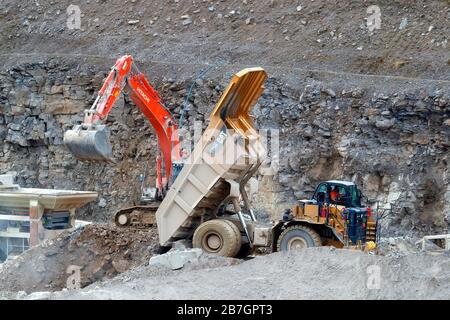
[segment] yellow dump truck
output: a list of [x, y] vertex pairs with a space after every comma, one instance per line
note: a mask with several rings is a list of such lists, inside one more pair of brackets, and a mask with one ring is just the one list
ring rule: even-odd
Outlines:
[[[266, 72], [260, 68], [247, 68], [235, 74], [210, 116], [210, 122], [201, 139], [196, 146], [156, 212], [156, 217], [160, 243], [164, 247], [169, 247], [174, 242], [181, 239], [192, 239], [193, 246], [199, 247], [208, 252], [226, 256], [234, 256], [254, 246], [267, 246], [269, 242], [269, 228], [259, 228], [256, 224], [256, 219], [250, 207], [248, 198], [244, 188], [249, 179], [254, 175], [264, 158], [265, 151], [249, 113], [263, 91], [263, 84], [266, 78]], [[241, 210], [241, 198], [244, 204]]]
[[[236, 74], [218, 102], [210, 117], [210, 123], [196, 147], [156, 212], [156, 217], [161, 246], [169, 247], [177, 240], [192, 240], [192, 245], [210, 253], [233, 257], [247, 254], [254, 247], [272, 247], [272, 251], [286, 251], [298, 248], [325, 245], [332, 245], [337, 247], [356, 246], [364, 247], [366, 242], [375, 243], [377, 226], [376, 218], [370, 216], [370, 209], [361, 207], [360, 201], [361, 193], [352, 182], [340, 181], [328, 181], [320, 184], [311, 200], [301, 200], [283, 219], [271, 226], [259, 225], [252, 210], [244, 186], [255, 173], [264, 159], [265, 149], [254, 126], [249, 113], [263, 91], [263, 83], [266, 77], [265, 71], [260, 68], [247, 68]], [[336, 198], [331, 201], [327, 195], [336, 191]]]

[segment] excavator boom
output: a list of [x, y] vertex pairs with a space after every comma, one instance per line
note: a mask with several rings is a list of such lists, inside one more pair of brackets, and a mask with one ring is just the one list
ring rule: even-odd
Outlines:
[[157, 188], [159, 192], [167, 186], [171, 180], [173, 163], [181, 160], [177, 126], [171, 114], [164, 106], [158, 93], [154, 90], [141, 72], [136, 67], [131, 56], [127, 55], [118, 59], [105, 80], [92, 107], [85, 111], [85, 117], [83, 123], [65, 132], [64, 143], [75, 157], [81, 160], [100, 161], [112, 161], [112, 148], [109, 139], [110, 134], [105, 122], [108, 115], [123, 89], [147, 118], [154, 129], [158, 138], [161, 153], [157, 160]]

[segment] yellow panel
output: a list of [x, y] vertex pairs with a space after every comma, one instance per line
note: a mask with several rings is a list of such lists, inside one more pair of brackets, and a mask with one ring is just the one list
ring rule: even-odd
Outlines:
[[312, 218], [317, 219], [319, 207], [318, 205], [306, 204], [305, 207], [304, 211], [306, 216], [308, 216]]
[[266, 72], [259, 66], [254, 68], [247, 68], [242, 70], [234, 75], [229, 85], [224, 92], [221, 98], [215, 107], [210, 117], [210, 126], [207, 128], [217, 128], [217, 122], [225, 122], [228, 129], [233, 129], [247, 137], [250, 135], [255, 135], [255, 131], [252, 120], [249, 113], [254, 105], [261, 95], [264, 89], [263, 84], [267, 76]]

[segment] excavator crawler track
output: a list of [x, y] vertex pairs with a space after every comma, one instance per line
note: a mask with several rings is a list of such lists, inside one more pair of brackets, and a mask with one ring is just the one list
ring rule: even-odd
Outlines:
[[115, 225], [122, 228], [129, 227], [143, 229], [151, 228], [156, 225], [156, 220], [155, 213], [159, 207], [159, 203], [153, 203], [155, 204], [133, 206], [131, 207], [121, 209], [115, 214], [114, 219]]

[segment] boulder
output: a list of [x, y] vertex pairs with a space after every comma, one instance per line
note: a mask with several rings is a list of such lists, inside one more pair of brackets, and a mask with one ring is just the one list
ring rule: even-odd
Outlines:
[[186, 250], [172, 250], [164, 254], [151, 257], [148, 265], [162, 265], [173, 270], [177, 270], [183, 268], [186, 263], [197, 262], [203, 252], [201, 249], [197, 248]]

